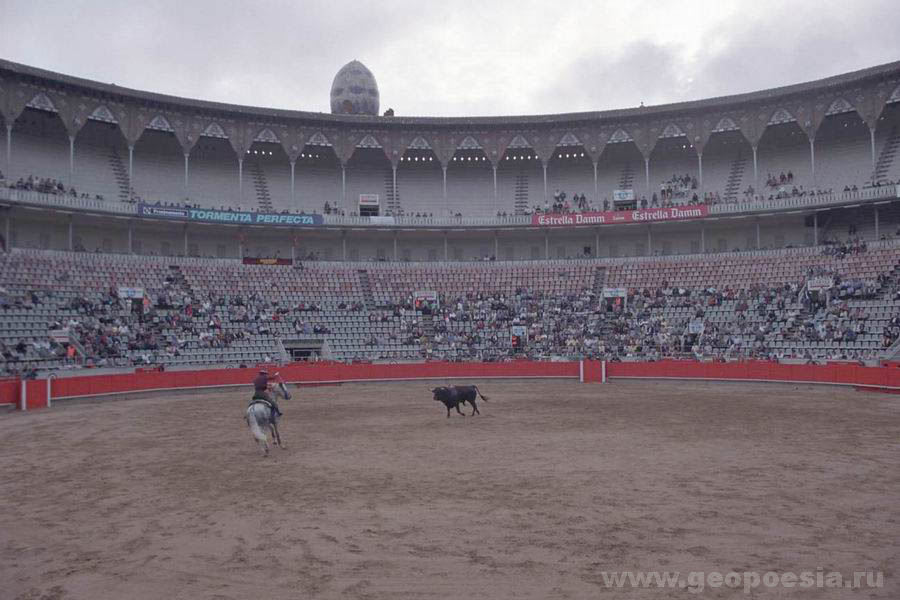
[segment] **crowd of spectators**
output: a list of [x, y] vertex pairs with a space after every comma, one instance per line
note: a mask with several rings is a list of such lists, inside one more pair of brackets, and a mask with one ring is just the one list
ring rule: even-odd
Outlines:
[[792, 171], [788, 170], [785, 174], [784, 170], [777, 176], [767, 172], [766, 185], [771, 188], [776, 188], [788, 185], [792, 185], [794, 181], [794, 177]]
[[[886, 275], [876, 281], [842, 280], [836, 275], [831, 299], [827, 303], [805, 290], [800, 282], [748, 290], [687, 290], [665, 285], [654, 289], [630, 290], [624, 304], [610, 307], [591, 290], [569, 295], [544, 295], [522, 288], [512, 295], [487, 293], [444, 299], [441, 307], [427, 315], [413, 310], [405, 300], [387, 311], [400, 325], [386, 336], [417, 348], [406, 359], [488, 360], [568, 358], [590, 357], [614, 360], [689, 357], [718, 360], [751, 358], [812, 360], [822, 355], [804, 347], [809, 341], [834, 343], [826, 358], [848, 360], [875, 359], [878, 350], [837, 347], [865, 335], [880, 334], [882, 347], [889, 347], [900, 338], [900, 316], [878, 331], [869, 326], [869, 316], [859, 308], [849, 308], [849, 299], [900, 298], [896, 283]], [[187, 348], [222, 349], [242, 340], [272, 334], [271, 322], [289, 321], [297, 334], [329, 334], [328, 326], [303, 316], [316, 306], [285, 307], [258, 294], [245, 298], [222, 291], [195, 292], [174, 274], [163, 292], [137, 309], [130, 301], [119, 298], [115, 290], [76, 298], [64, 307], [78, 316], [50, 324], [50, 330], [66, 329], [75, 343], [67, 346], [49, 338], [0, 343], [4, 371], [25, 372], [34, 358], [82, 364], [86, 357], [92, 366], [127, 366], [155, 364], [180, 357]], [[633, 201], [638, 208], [664, 207], [683, 202], [713, 204], [723, 201], [716, 191], [698, 198], [697, 180], [687, 173], [662, 182], [660, 192]], [[767, 175], [768, 199], [832, 193], [795, 185], [791, 170], [777, 176]], [[583, 194], [574, 194], [570, 202], [565, 191], [555, 191], [552, 203], [533, 208], [537, 212], [586, 212], [599, 209]], [[59, 300], [50, 291], [31, 290], [19, 295], [2, 295], [0, 309], [29, 309]], [[851, 224], [846, 241], [826, 240], [823, 254], [842, 258], [867, 252], [867, 244]], [[77, 191], [56, 180], [28, 177], [8, 187], [79, 198]], [[528, 342], [520, 349], [508, 345], [509, 329], [514, 326], [525, 327]], [[711, 307], [727, 307], [735, 318], [719, 322], [704, 318]], [[751, 187], [744, 193], [744, 200], [764, 199]], [[187, 198], [183, 203], [159, 203], [155, 206], [194, 207]], [[672, 317], [672, 308], [687, 309], [691, 317]], [[341, 309], [360, 312], [366, 308], [357, 301]], [[324, 214], [344, 214], [326, 202]], [[382, 340], [373, 335], [366, 343], [375, 349]], [[369, 318], [386, 318], [388, 313], [371, 312]], [[705, 325], [692, 334], [692, 322]], [[846, 193], [859, 191], [855, 185], [843, 188]], [[317, 252], [299, 259], [318, 260]], [[486, 254], [481, 260], [492, 261], [496, 257]], [[611, 209], [605, 198], [601, 209]], [[79, 356], [71, 355], [77, 342]], [[7, 183], [0, 171], [0, 186]], [[223, 211], [241, 210], [222, 206]]]
[[[828, 275], [834, 283], [829, 292], [810, 291], [802, 281], [769, 286], [758, 285], [747, 289], [687, 289], [663, 283], [659, 288], [630, 289], [620, 303], [609, 302], [588, 288], [577, 294], [544, 294], [520, 287], [513, 294], [475, 293], [442, 299], [439, 307], [414, 310], [411, 297], [370, 316], [370, 322], [398, 322], [398, 331], [386, 331], [382, 340], [373, 334], [365, 342], [375, 353], [382, 342], [400, 342], [412, 348], [403, 359], [500, 361], [524, 358], [537, 360], [592, 358], [610, 360], [654, 360], [664, 358], [690, 358], [700, 360], [725, 360], [748, 359], [819, 361], [825, 360], [870, 361], [900, 337], [900, 316], [880, 331], [864, 308], [849, 303], [856, 300], [900, 299], [897, 282], [886, 273], [873, 280], [843, 278], [832, 272], [810, 270], [806, 277]], [[867, 252], [864, 242], [853, 240], [825, 248], [826, 255], [837, 251], [842, 256]], [[510, 331], [519, 326], [527, 332], [519, 348], [511, 346]], [[881, 334], [880, 348], [858, 347], [853, 342]]]
[[[679, 358], [726, 360], [746, 358], [767, 359], [798, 359], [871, 360], [878, 354], [876, 349], [837, 348], [845, 342], [852, 342], [870, 331], [867, 314], [859, 308], [849, 309], [849, 299], [872, 299], [878, 292], [877, 282], [837, 281], [835, 296], [829, 304], [806, 293], [798, 283], [744, 290], [688, 290], [665, 285], [656, 289], [629, 290], [626, 300], [617, 306], [608, 305], [588, 289], [579, 294], [546, 295], [519, 288], [513, 295], [483, 293], [445, 299], [434, 312], [412, 312], [409, 301], [396, 306], [394, 315], [400, 319], [400, 332], [388, 336], [420, 349], [406, 357], [411, 360], [428, 359], [500, 361], [513, 359], [592, 358], [612, 360]], [[734, 318], [723, 321], [703, 320], [710, 307], [726, 307], [733, 311]], [[510, 345], [510, 328], [523, 327], [527, 333], [520, 349]], [[835, 346], [823, 358], [822, 351], [805, 348], [805, 342], [826, 342]], [[900, 325], [884, 330], [883, 345], [891, 345], [900, 331]], [[692, 333], [691, 323], [704, 323], [704, 327]], [[372, 336], [367, 345], [376, 346], [379, 340]], [[677, 307], [681, 316], [671, 316]]]
[[[364, 343], [375, 359], [502, 361], [523, 358], [539, 360], [593, 358], [611, 360], [654, 360], [666, 357], [712, 360], [742, 359], [869, 360], [876, 358], [880, 349], [850, 345], [864, 335], [880, 335], [882, 349], [900, 338], [900, 317], [878, 330], [864, 309], [850, 306], [850, 300], [900, 299], [896, 282], [886, 273], [873, 282], [841, 277], [826, 271], [810, 271], [807, 276], [830, 275], [834, 283], [828, 298], [821, 292], [811, 293], [801, 281], [746, 289], [687, 289], [665, 283], [655, 288], [629, 289], [621, 302], [609, 302], [592, 289], [566, 294], [539, 293], [522, 286], [510, 294], [485, 292], [442, 298], [439, 306], [414, 308], [411, 297], [390, 305], [368, 308], [360, 301], [338, 303], [338, 310], [366, 314], [370, 323], [391, 323], [391, 327], [367, 335]], [[119, 296], [115, 289], [65, 300], [66, 318], [49, 324], [51, 330], [66, 330], [74, 343], [67, 346], [51, 339], [23, 340], [11, 345], [0, 344], [6, 371], [21, 371], [30, 360], [57, 360], [93, 366], [147, 366], [168, 362], [198, 349], [212, 351], [231, 347], [237, 341], [276, 335], [275, 323], [286, 322], [297, 335], [329, 335], [330, 327], [317, 316], [320, 309], [314, 302], [287, 306], [257, 293], [243, 295], [215, 289], [195, 293], [177, 272], [166, 279], [163, 291], [138, 303]], [[4, 297], [1, 308], [29, 309], [45, 304], [61, 306], [52, 292], [36, 291]], [[862, 243], [853, 241], [825, 248], [824, 253], [846, 255], [867, 251]], [[379, 355], [379, 348], [387, 342], [402, 343], [408, 349], [406, 356]], [[510, 331], [515, 327], [525, 328], [521, 347], [510, 344]], [[810, 348], [808, 342], [827, 342], [828, 350]], [[78, 355], [70, 354], [77, 345]]]
[[258, 294], [244, 295], [212, 290], [196, 293], [187, 285], [179, 273], [166, 277], [164, 288], [152, 300], [148, 295], [136, 305], [132, 299], [120, 297], [115, 288], [93, 294], [83, 294], [63, 302], [50, 292], [28, 291], [22, 294], [3, 294], [0, 309], [30, 310], [44, 303], [57, 307], [70, 316], [47, 324], [50, 332], [65, 332], [70, 342], [61, 344], [52, 338], [21, 341], [10, 348], [0, 343], [5, 362], [0, 369], [0, 375], [22, 372], [24, 360], [58, 360], [70, 366], [115, 367], [157, 365], [181, 356], [188, 350], [212, 350], [229, 348], [237, 341], [274, 335], [274, 323], [289, 321], [298, 333], [328, 334], [329, 330], [325, 325], [308, 323], [304, 315], [318, 310], [317, 305], [302, 303], [289, 307]]
[[663, 201], [667, 200], [684, 199], [688, 197], [699, 188], [698, 182], [697, 178], [689, 174], [679, 175], [673, 173], [673, 176], [661, 184], [660, 189], [660, 197]]
[[[90, 199], [90, 195], [86, 193], [79, 194], [73, 186], [66, 187], [63, 182], [55, 179], [37, 177], [30, 175], [26, 178], [20, 178], [14, 182], [6, 180], [1, 170], [0, 172], [0, 187], [5, 187], [9, 189], [34, 192], [51, 195], [75, 198]], [[94, 199], [102, 200], [105, 198], [101, 194], [95, 194]]]
[[343, 209], [331, 204], [330, 202], [326, 201], [323, 207], [323, 214], [328, 215], [345, 216], [345, 212]]
[[[830, 240], [825, 240], [823, 254], [829, 256], [835, 256], [839, 258], [843, 258], [849, 255], [853, 255], [865, 253], [868, 247], [866, 241], [859, 237], [852, 237], [846, 241]], [[850, 230], [850, 236], [855, 235], [856, 231], [855, 225], [851, 225]]]
[[[552, 199], [524, 210], [526, 215], [537, 214], [567, 214], [600, 211], [624, 211], [636, 209], [667, 208], [679, 206], [703, 204], [715, 204], [722, 201], [719, 192], [706, 192], [701, 199], [696, 177], [689, 174], [675, 175], [660, 184], [660, 190], [651, 194], [649, 198], [645, 195], [616, 203], [606, 198], [596, 204], [583, 193], [574, 195], [570, 203], [566, 191], [555, 190]], [[498, 217], [506, 216], [506, 213], [498, 212]]]
[[[568, 214], [601, 211], [623, 211], [639, 209], [665, 208], [689, 205], [707, 205], [745, 203], [753, 201], [768, 201], [833, 194], [834, 188], [810, 188], [796, 183], [793, 171], [789, 169], [778, 174], [767, 173], [763, 192], [750, 185], [740, 193], [725, 197], [720, 191], [701, 191], [697, 177], [689, 173], [675, 174], [660, 183], [660, 189], [648, 195], [635, 196], [632, 200], [611, 203], [608, 197], [595, 201], [582, 192], [573, 194], [570, 200], [567, 191], [556, 189], [549, 200], [521, 210], [525, 215], [540, 214]], [[31, 176], [13, 182], [5, 180], [0, 170], [0, 187], [38, 192], [53, 195], [90, 199], [90, 194], [80, 193], [56, 179]], [[225, 206], [202, 205], [188, 197], [177, 201], [146, 201], [131, 187], [126, 202], [151, 204], [160, 207], [204, 209], [228, 212], [260, 212], [259, 207]], [[433, 218], [433, 213], [418, 211], [408, 213], [400, 206], [386, 208], [384, 215], [398, 217]], [[333, 203], [325, 201], [321, 214], [333, 216], [359, 216], [355, 209], [349, 212]], [[900, 183], [886, 179], [863, 183], [862, 189], [892, 185]], [[281, 209], [278, 214], [318, 215], [317, 211]], [[843, 193], [858, 192], [860, 188], [855, 184], [843, 186]], [[513, 215], [501, 210], [495, 215], [501, 219]], [[461, 219], [466, 215], [456, 210], [449, 215]], [[104, 200], [102, 194], [96, 194], [93, 199]]]

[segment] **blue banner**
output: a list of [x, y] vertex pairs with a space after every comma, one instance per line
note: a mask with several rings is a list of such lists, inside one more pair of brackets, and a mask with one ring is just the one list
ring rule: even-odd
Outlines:
[[317, 214], [311, 215], [288, 213], [269, 213], [249, 212], [153, 205], [141, 203], [138, 207], [138, 214], [142, 216], [183, 220], [210, 223], [258, 225], [315, 226], [323, 224], [323, 216]]

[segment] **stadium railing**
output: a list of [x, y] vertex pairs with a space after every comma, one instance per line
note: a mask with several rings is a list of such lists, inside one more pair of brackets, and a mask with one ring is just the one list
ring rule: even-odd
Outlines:
[[[781, 199], [715, 204], [709, 206], [708, 216], [749, 213], [789, 211], [807, 208], [845, 205], [849, 203], [900, 199], [900, 185], [887, 185], [861, 189], [857, 191], [790, 197]], [[330, 226], [378, 227], [392, 226], [415, 227], [487, 227], [532, 226], [532, 217], [528, 215], [518, 215], [502, 217], [420, 217], [406, 216], [384, 217], [363, 217], [323, 215], [323, 223]], [[71, 208], [87, 211], [121, 214], [138, 214], [137, 205], [114, 200], [98, 200], [61, 195], [43, 194], [37, 192], [0, 187], [0, 200], [28, 205]]]
[[[327, 363], [286, 365], [278, 368], [285, 380], [293, 384], [309, 385], [357, 382], [503, 378], [556, 378], [577, 379], [584, 383], [603, 383], [610, 379], [659, 379], [789, 383], [837, 385], [888, 392], [900, 392], [900, 369], [895, 365], [868, 367], [847, 363], [820, 365], [784, 364], [766, 361], [702, 362], [687, 360], [664, 360], [653, 362], [613, 362], [599, 361], [480, 363], [476, 362], [458, 363], [360, 364]], [[228, 387], [250, 388], [256, 368], [241, 369], [217, 369], [173, 372], [138, 372], [125, 374], [84, 376], [30, 380], [22, 382], [7, 381], [0, 389], [0, 403], [16, 404], [23, 410], [48, 407], [54, 400], [188, 389]]]

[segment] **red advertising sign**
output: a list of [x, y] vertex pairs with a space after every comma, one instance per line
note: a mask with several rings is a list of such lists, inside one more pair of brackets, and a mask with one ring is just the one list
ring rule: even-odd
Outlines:
[[248, 265], [292, 265], [293, 263], [292, 259], [284, 258], [258, 258], [244, 257], [242, 263]]
[[541, 214], [532, 214], [532, 225], [547, 226], [578, 226], [644, 223], [701, 218], [708, 215], [708, 207], [704, 205], [689, 205], [687, 206], [634, 210], [576, 213], [563, 214], [559, 213]]

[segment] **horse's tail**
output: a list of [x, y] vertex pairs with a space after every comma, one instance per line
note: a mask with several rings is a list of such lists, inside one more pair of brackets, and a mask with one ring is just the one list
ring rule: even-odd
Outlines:
[[475, 386], [474, 385], [472, 386], [476, 391], [476, 392], [480, 398], [484, 400], [484, 401], [488, 401], [488, 397], [485, 396], [481, 394], [480, 390]]
[[246, 415], [246, 419], [252, 435], [259, 443], [267, 443], [267, 437], [258, 422], [254, 408], [255, 405], [248, 408]]

